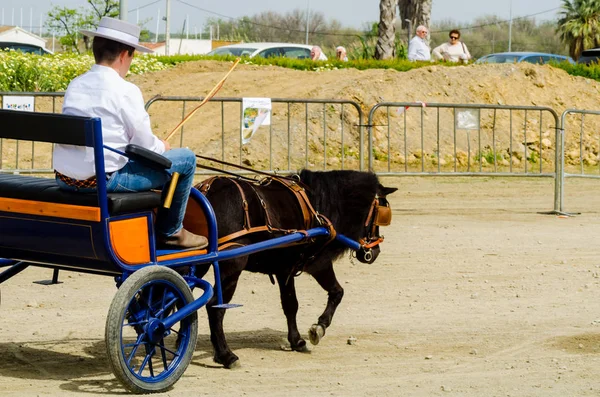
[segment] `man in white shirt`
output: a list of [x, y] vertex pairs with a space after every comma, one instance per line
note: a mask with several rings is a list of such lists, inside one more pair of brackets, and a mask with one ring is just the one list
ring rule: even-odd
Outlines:
[[[101, 118], [103, 141], [106, 146], [123, 151], [128, 144], [136, 144], [164, 156], [172, 161], [172, 166], [168, 171], [158, 171], [129, 160], [125, 157], [108, 150], [104, 152], [108, 192], [138, 192], [163, 187], [170, 179], [170, 174], [177, 171], [180, 175], [170, 209], [159, 208], [155, 226], [158, 248], [173, 249], [203, 248], [207, 246], [207, 239], [183, 229], [182, 224], [196, 167], [195, 155], [191, 150], [181, 148], [171, 149], [168, 143], [159, 139], [152, 133], [149, 116], [145, 109], [142, 94], [138, 87], [124, 79], [132, 62], [134, 51], [152, 52], [139, 44], [140, 27], [121, 20], [103, 17], [96, 31], [81, 31], [85, 35], [93, 37], [93, 51], [96, 64], [86, 73], [76, 78], [69, 85], [64, 97], [63, 114]], [[96, 191], [94, 156], [92, 148], [69, 145], [55, 145], [53, 160], [57, 183], [61, 189], [84, 193]]]
[[414, 36], [409, 43], [408, 50], [408, 59], [411, 61], [429, 61], [431, 58], [430, 48], [426, 41], [428, 30], [425, 26], [421, 25], [417, 27], [415, 38]]

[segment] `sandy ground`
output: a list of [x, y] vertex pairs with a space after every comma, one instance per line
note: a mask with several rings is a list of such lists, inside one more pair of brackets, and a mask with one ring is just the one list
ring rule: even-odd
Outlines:
[[[335, 265], [346, 294], [324, 339], [307, 354], [281, 350], [286, 338], [285, 320], [280, 308], [277, 289], [262, 275], [244, 274], [234, 301], [245, 305], [226, 315], [226, 329], [232, 349], [240, 356], [242, 367], [228, 371], [213, 364], [205, 311], [200, 311], [198, 345], [191, 365], [168, 395], [287, 396], [325, 395], [346, 396], [598, 396], [600, 392], [600, 263], [596, 239], [600, 223], [600, 202], [596, 181], [568, 180], [566, 200], [568, 210], [582, 212], [579, 217], [563, 218], [537, 213], [551, 209], [553, 187], [551, 179], [518, 179], [408, 178], [383, 178], [385, 184], [401, 188], [390, 200], [394, 210], [393, 225], [385, 230], [386, 241], [378, 261], [374, 265], [352, 264], [346, 257]], [[109, 371], [104, 352], [104, 322], [115, 288], [112, 278], [61, 272], [62, 285], [42, 286], [31, 282], [50, 278], [51, 270], [32, 268], [3, 284], [0, 312], [0, 394], [4, 396], [41, 395], [116, 395], [124, 392]], [[303, 274], [296, 283], [300, 302], [299, 325], [305, 333], [324, 308], [326, 296], [314, 280]], [[346, 343], [351, 336], [357, 339], [354, 345]]]

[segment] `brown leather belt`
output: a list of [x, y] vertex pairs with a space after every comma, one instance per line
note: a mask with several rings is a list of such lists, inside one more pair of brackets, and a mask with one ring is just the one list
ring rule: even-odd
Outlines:
[[62, 181], [66, 184], [73, 187], [84, 188], [93, 188], [97, 187], [97, 183], [96, 176], [93, 176], [84, 180], [80, 180], [72, 178], [61, 173], [55, 170], [54, 171], [55, 175]]

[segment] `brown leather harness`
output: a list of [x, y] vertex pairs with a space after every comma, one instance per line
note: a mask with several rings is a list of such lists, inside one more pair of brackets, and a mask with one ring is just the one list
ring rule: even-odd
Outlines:
[[[277, 176], [271, 176], [257, 180], [244, 179], [227, 176], [214, 176], [200, 183], [198, 188], [205, 196], [208, 192], [212, 184], [218, 179], [227, 180], [236, 186], [242, 201], [242, 207], [244, 214], [244, 222], [243, 229], [225, 236], [219, 238], [218, 243], [220, 245], [250, 234], [262, 232], [288, 234], [297, 232], [304, 233], [316, 224], [328, 228], [330, 235], [327, 244], [335, 238], [336, 234], [335, 230], [331, 222], [324, 216], [315, 211], [307, 196], [305, 188], [295, 181], [289, 178], [284, 178]], [[267, 204], [255, 187], [256, 186], [264, 186], [272, 183], [276, 183], [284, 187], [293, 193], [303, 218], [302, 224], [305, 229], [287, 229], [274, 227], [268, 209]], [[248, 200], [242, 184], [244, 184], [249, 187], [256, 197], [261, 205], [265, 220], [265, 225], [253, 226], [250, 215]]]

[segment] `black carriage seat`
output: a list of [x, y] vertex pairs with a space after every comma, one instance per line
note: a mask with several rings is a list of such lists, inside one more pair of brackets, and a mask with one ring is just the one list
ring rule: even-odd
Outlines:
[[[54, 178], [47, 178], [8, 174], [0, 174], [0, 197], [27, 200], [93, 207], [98, 207], [98, 197], [96, 193], [91, 193], [87, 194], [67, 192], [59, 188]], [[159, 207], [161, 204], [161, 194], [153, 191], [145, 191], [147, 192], [129, 193], [108, 193], [107, 197], [109, 213], [112, 215], [144, 211]]]

